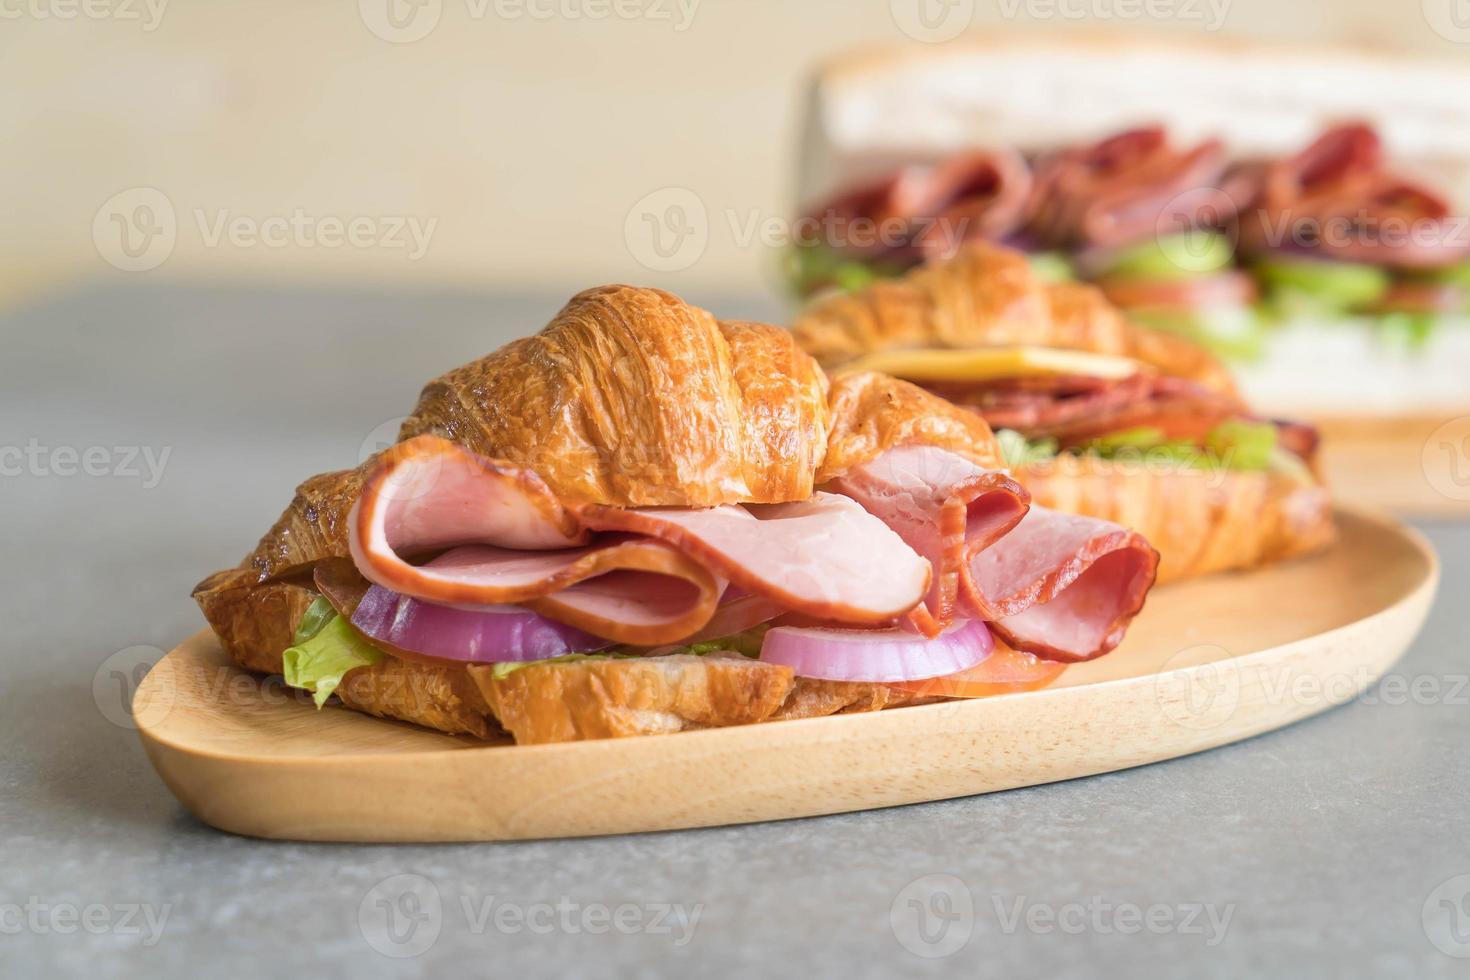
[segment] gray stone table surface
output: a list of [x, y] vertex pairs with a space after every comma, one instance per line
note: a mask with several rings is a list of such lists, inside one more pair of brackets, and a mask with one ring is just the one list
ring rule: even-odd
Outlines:
[[[1470, 938], [1470, 868], [1470, 612], [1470, 525], [1425, 526], [1445, 562], [1442, 592], [1424, 633], [1394, 673], [1400, 683], [1325, 715], [1226, 749], [1126, 772], [976, 798], [824, 818], [664, 834], [471, 846], [336, 846], [262, 842], [221, 834], [188, 817], [153, 773], [133, 732], [118, 726], [102, 663], [132, 646], [165, 650], [202, 624], [187, 592], [203, 574], [237, 560], [274, 518], [302, 476], [354, 463], [362, 442], [409, 407], [426, 378], [545, 322], [561, 297], [126, 284], [78, 289], [0, 316], [0, 447], [32, 447], [0, 476], [0, 658], [0, 976], [92, 977], [308, 976], [967, 975], [1010, 977], [1160, 976], [1467, 976]], [[698, 297], [729, 315], [778, 316], [771, 300]]]

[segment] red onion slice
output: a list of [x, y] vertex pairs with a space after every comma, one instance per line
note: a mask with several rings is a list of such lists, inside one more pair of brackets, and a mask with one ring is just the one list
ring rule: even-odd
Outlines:
[[351, 617], [351, 624], [376, 644], [394, 652], [468, 663], [519, 662], [546, 659], [576, 652], [591, 652], [611, 646], [610, 642], [517, 606], [488, 606], [469, 609], [428, 603], [375, 585], [369, 589]]
[[760, 660], [792, 667], [798, 676], [835, 681], [862, 681], [878, 683], [895, 683], [949, 675], [970, 669], [985, 660], [994, 650], [994, 641], [983, 620], [957, 620], [932, 640], [901, 629], [877, 630], [851, 630], [799, 627], [775, 627], [766, 634]]

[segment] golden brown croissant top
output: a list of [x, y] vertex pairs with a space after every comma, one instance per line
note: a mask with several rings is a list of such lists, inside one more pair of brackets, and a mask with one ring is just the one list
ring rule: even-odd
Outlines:
[[[490, 458], [528, 468], [568, 503], [598, 503], [616, 506], [709, 506], [726, 503], [777, 503], [808, 499], [815, 486], [898, 445], [927, 444], [949, 449], [991, 468], [1001, 467], [999, 447], [984, 420], [914, 386], [877, 374], [854, 374], [830, 389], [826, 374], [787, 331], [770, 325], [716, 319], [664, 291], [609, 285], [576, 295], [543, 331], [450, 372], [426, 386], [399, 439], [433, 433]], [[323, 474], [301, 483], [290, 506], [230, 578], [257, 582], [295, 574], [322, 559], [348, 554], [346, 517], [377, 457], [355, 470]]]
[[718, 323], [712, 315], [664, 291], [607, 285], [577, 294], [541, 333], [518, 341], [429, 383], [399, 434], [400, 440], [424, 433], [438, 434], [483, 455], [535, 470], [555, 493], [573, 500], [617, 506], [705, 506], [741, 502], [774, 503], [806, 499], [825, 449], [827, 431], [826, 378], [816, 363], [776, 327], [739, 322]]
[[1219, 392], [1234, 393], [1234, 383], [1225, 367], [1208, 352], [1185, 339], [1129, 323], [1095, 288], [1077, 283], [1047, 283], [1037, 278], [1025, 254], [979, 241], [960, 250], [951, 260], [920, 266], [900, 279], [878, 282], [856, 293], [832, 296], [805, 309], [793, 327], [799, 345], [829, 369], [875, 351], [905, 348], [960, 348], [1017, 345], [1049, 346], [1132, 357], [1168, 375], [1190, 379]]
[[826, 457], [816, 481], [823, 484], [895, 447], [910, 445], [934, 446], [954, 452], [987, 469], [1006, 469], [1002, 451], [988, 424], [978, 413], [970, 411], [908, 382], [872, 371], [842, 375], [833, 381], [830, 396], [832, 425]]

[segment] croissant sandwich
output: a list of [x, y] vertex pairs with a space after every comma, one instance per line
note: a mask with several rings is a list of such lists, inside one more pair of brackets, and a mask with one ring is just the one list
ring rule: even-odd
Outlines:
[[535, 743], [659, 733], [879, 709], [1042, 686], [1071, 662], [1104, 655], [1119, 643], [1154, 581], [1159, 557], [1143, 536], [1116, 523], [1032, 506], [1028, 491], [1007, 474], [1000, 444], [981, 417], [906, 382], [876, 373], [847, 373], [833, 382], [782, 328], [720, 320], [659, 290], [610, 285], [580, 293], [544, 329], [429, 383], [395, 444], [355, 470], [312, 477], [243, 563], [202, 581], [193, 594], [225, 650], [242, 666], [349, 708], [450, 733]]
[[1335, 537], [1329, 496], [1316, 474], [1317, 433], [1309, 426], [1259, 418], [1242, 402], [1228, 373], [1212, 355], [1186, 338], [1128, 323], [1093, 286], [1042, 281], [1023, 253], [972, 242], [949, 260], [921, 266], [901, 278], [818, 300], [800, 316], [793, 329], [799, 345], [838, 376], [876, 370], [902, 377], [979, 414], [995, 429], [1015, 477], [1041, 506], [1119, 523], [1140, 531], [1161, 553], [1160, 582], [1258, 565], [1322, 548]]

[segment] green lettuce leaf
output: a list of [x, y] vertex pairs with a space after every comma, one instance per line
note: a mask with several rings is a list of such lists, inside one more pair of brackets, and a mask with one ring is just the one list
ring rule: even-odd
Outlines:
[[1420, 351], [1426, 346], [1443, 319], [1441, 315], [1433, 313], [1415, 313], [1399, 312], [1385, 314], [1378, 318], [1374, 325], [1376, 334], [1381, 343], [1393, 349], [1405, 352]]
[[298, 645], [302, 644], [314, 637], [337, 615], [336, 611], [325, 597], [319, 595], [309, 607], [298, 626], [293, 637], [293, 644]]
[[826, 245], [795, 245], [784, 255], [785, 276], [797, 298], [806, 298], [831, 289], [847, 292], [857, 291], [880, 279], [893, 278], [902, 275], [905, 269], [902, 265], [879, 260], [866, 262], [846, 257]]
[[1042, 462], [1054, 458], [1058, 451], [1058, 444], [1055, 439], [1029, 440], [1016, 430], [1000, 429], [995, 434], [1008, 468], [1017, 468], [1031, 463]]
[[1275, 425], [1268, 422], [1260, 423], [1238, 420], [1231, 420], [1220, 424], [1207, 435], [1206, 445], [1212, 456], [1222, 461], [1227, 468], [1241, 470], [1263, 470], [1269, 468], [1278, 442], [1278, 431]]
[[379, 663], [385, 656], [353, 630], [347, 619], [334, 614], [325, 624], [318, 627], [313, 635], [286, 649], [283, 654], [283, 679], [288, 686], [309, 691], [319, 709], [334, 692], [347, 672], [355, 668]]
[[1231, 265], [1234, 259], [1234, 244], [1221, 233], [1200, 231], [1164, 236], [1126, 249], [1120, 253], [1105, 274], [1109, 278], [1136, 280], [1179, 280], [1213, 275]]
[[1040, 281], [1052, 283], [1073, 281], [1077, 278], [1071, 262], [1064, 254], [1057, 252], [1039, 252], [1030, 254], [1029, 259], [1032, 272]]
[[1167, 440], [1162, 430], [1152, 427], [1140, 427], [1124, 430], [1095, 439], [1080, 447], [1080, 452], [1110, 459], [1128, 458], [1155, 464], [1180, 464], [1200, 469], [1263, 470], [1272, 467], [1279, 435], [1274, 424], [1231, 420], [1220, 424], [1208, 433], [1202, 445], [1186, 440]]
[[1304, 258], [1278, 258], [1256, 264], [1255, 273], [1267, 290], [1269, 303], [1281, 312], [1325, 315], [1369, 307], [1381, 299], [1390, 286], [1391, 277], [1384, 268], [1366, 264]]

